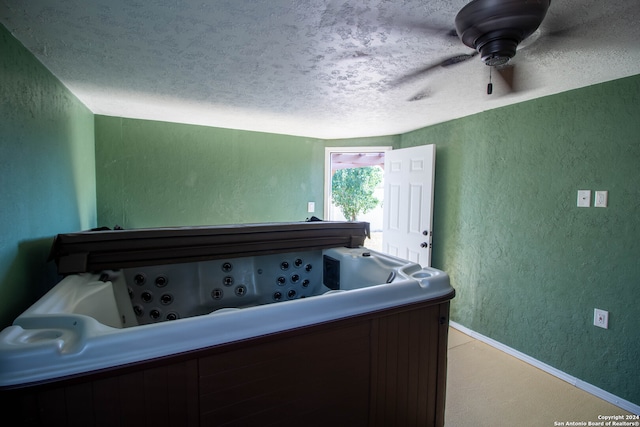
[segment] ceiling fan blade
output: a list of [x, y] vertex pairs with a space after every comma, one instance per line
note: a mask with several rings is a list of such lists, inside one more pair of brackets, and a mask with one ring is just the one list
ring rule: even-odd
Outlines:
[[425, 89], [421, 91], [412, 96], [411, 98], [407, 99], [407, 101], [412, 102], [419, 101], [429, 97], [431, 95], [428, 89]]
[[401, 85], [420, 77], [424, 76], [424, 75], [433, 70], [441, 67], [446, 68], [460, 63], [472, 58], [478, 54], [477, 52], [472, 52], [474, 53], [457, 55], [448, 58], [444, 60], [418, 69], [395, 80], [390, 83], [394, 86]]
[[448, 67], [452, 65], [454, 65], [472, 58], [478, 54], [478, 53], [479, 52], [476, 51], [472, 52], [474, 53], [457, 55], [449, 58], [443, 61], [439, 64], [442, 67]]
[[499, 92], [504, 95], [509, 94], [521, 94], [529, 91], [535, 89], [536, 85], [535, 80], [532, 80], [531, 75], [524, 80], [522, 73], [522, 65], [517, 65], [513, 63], [510, 63], [503, 66], [495, 67], [496, 73], [501, 81], [503, 82], [502, 88]]
[[436, 63], [438, 64], [433, 64], [423, 67], [394, 80], [391, 82], [391, 86], [399, 86], [407, 83], [420, 77], [424, 75], [430, 71], [439, 67], [440, 67], [440, 63]]
[[[606, 8], [600, 13], [593, 14], [590, 18], [580, 18], [576, 15], [563, 10], [556, 12], [552, 7], [540, 27], [540, 34], [529, 41], [525, 40], [524, 47], [538, 48], [547, 51], [555, 49], [557, 45], [564, 42], [569, 39], [582, 38], [588, 38], [592, 39], [592, 44], [598, 44], [597, 29], [605, 27], [612, 21], [618, 22], [622, 19], [628, 19], [630, 24], [634, 25], [640, 15], [640, 2], [627, 2], [619, 1], [614, 3], [608, 3]], [[591, 3], [600, 3], [595, 0]], [[544, 43], [539, 42], [544, 39]]]
[[502, 79], [508, 88], [509, 92], [517, 92], [519, 89], [517, 85], [516, 76], [516, 67], [512, 64], [507, 64], [503, 66], [495, 67], [497, 73]]
[[435, 36], [439, 36], [446, 39], [458, 38], [458, 34], [455, 28], [449, 27], [440, 26], [422, 22], [416, 22], [412, 20], [396, 20], [393, 24], [399, 24], [398, 27], [400, 28], [412, 30], [420, 32], [426, 35]]

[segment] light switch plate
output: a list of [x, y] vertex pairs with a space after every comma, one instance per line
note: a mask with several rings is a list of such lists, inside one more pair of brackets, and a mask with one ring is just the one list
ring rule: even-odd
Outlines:
[[577, 206], [580, 207], [590, 207], [591, 194], [591, 190], [578, 190], [577, 202]]
[[308, 213], [313, 213], [315, 210], [315, 202], [308, 202], [308, 206], [307, 209]]

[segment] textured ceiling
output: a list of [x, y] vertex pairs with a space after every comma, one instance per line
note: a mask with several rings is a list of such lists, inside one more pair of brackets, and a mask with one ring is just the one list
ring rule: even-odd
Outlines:
[[221, 0], [207, 2], [203, 0], [0, 0], [0, 22], [83, 102], [96, 114], [177, 122], [332, 139], [397, 134], [493, 108], [640, 73], [640, 0], [553, 0], [545, 20], [537, 33], [524, 42], [513, 61], [521, 90], [512, 94], [494, 73], [494, 95], [485, 94], [490, 72], [478, 57], [447, 68], [438, 67], [420, 78], [402, 79], [407, 74], [451, 56], [474, 52], [446, 31], [454, 28], [454, 17], [467, 0]]

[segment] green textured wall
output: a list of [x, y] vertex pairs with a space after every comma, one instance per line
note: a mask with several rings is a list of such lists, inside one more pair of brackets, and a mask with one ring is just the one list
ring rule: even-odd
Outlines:
[[36, 300], [58, 280], [54, 265], [46, 262], [53, 235], [93, 227], [96, 219], [94, 143], [93, 115], [4, 28], [0, 25], [0, 115], [2, 122], [0, 129], [0, 191], [2, 203], [0, 216], [0, 329], [10, 324], [16, 316]]
[[152, 121], [96, 116], [96, 142], [98, 217], [100, 226], [132, 228], [191, 225], [206, 225], [261, 222], [302, 221], [312, 215], [307, 212], [307, 201], [316, 202], [316, 216], [323, 217], [324, 147], [328, 145], [397, 145], [399, 137], [383, 137], [325, 143], [321, 140], [290, 136]]
[[[482, 113], [402, 135], [402, 147], [431, 143], [437, 144], [433, 265], [449, 273], [458, 294], [452, 304], [452, 319], [474, 330], [634, 403], [640, 404], [640, 365], [637, 360], [640, 351], [640, 75]], [[576, 208], [578, 189], [609, 190], [609, 208]], [[610, 311], [609, 330], [592, 326], [595, 307]]]

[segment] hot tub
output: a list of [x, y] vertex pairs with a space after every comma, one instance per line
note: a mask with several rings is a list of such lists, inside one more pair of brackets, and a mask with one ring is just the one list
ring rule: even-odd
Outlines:
[[[261, 425], [266, 422], [294, 425], [349, 423], [359, 425], [443, 425], [449, 300], [454, 296], [447, 274], [353, 244], [353, 229], [347, 230], [349, 245], [319, 248], [314, 236], [327, 236], [326, 225], [303, 226], [305, 237], [295, 241], [299, 250], [256, 248], [256, 235], [264, 232], [264, 227], [242, 231], [243, 245], [253, 242], [252, 256], [225, 255], [220, 251], [206, 260], [198, 250], [197, 260], [183, 257], [185, 246], [175, 245], [176, 258], [157, 264], [136, 249], [136, 257], [129, 255], [103, 269], [70, 273], [0, 334], [0, 384], [4, 399], [34, 411], [23, 411], [26, 423], [45, 423], [57, 418], [62, 425], [89, 418], [111, 417], [109, 425], [133, 425], [143, 414], [146, 425], [152, 418], [162, 425]], [[119, 233], [105, 232], [117, 236], [119, 249], [110, 241], [108, 250], [67, 250], [62, 257], [83, 261], [88, 269], [109, 251], [121, 255], [131, 242]], [[272, 224], [270, 233], [282, 234]]]

